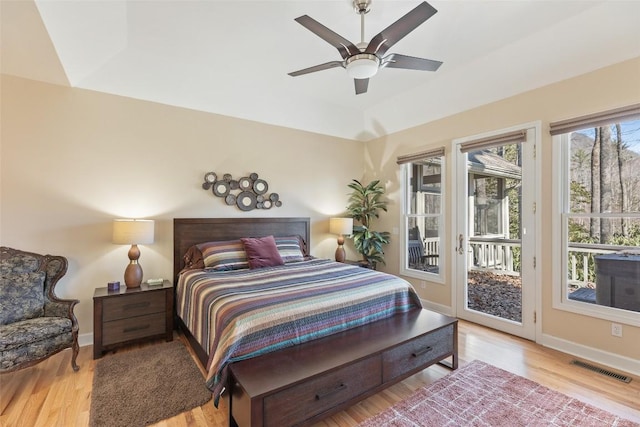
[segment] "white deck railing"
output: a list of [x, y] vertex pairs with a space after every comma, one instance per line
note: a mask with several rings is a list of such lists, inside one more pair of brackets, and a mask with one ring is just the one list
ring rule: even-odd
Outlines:
[[515, 253], [514, 249], [519, 250], [521, 244], [520, 240], [498, 238], [487, 237], [489, 238], [474, 237], [469, 240], [470, 249], [469, 254], [468, 265], [475, 268], [495, 270], [508, 273], [514, 273], [520, 270], [514, 267]]
[[439, 266], [439, 255], [440, 251], [439, 246], [439, 238], [424, 238], [424, 261], [427, 266]]
[[[469, 240], [468, 263], [470, 268], [491, 270], [511, 274], [519, 274], [520, 267], [517, 261], [521, 244], [520, 240], [495, 237], [474, 237]], [[594, 257], [598, 255], [612, 253], [628, 248], [621, 246], [617, 246], [593, 244], [581, 244], [575, 243], [569, 246], [569, 284], [579, 286], [595, 283], [594, 270], [595, 272]], [[425, 265], [438, 266], [439, 244], [439, 238], [425, 238], [424, 243]]]
[[607, 245], [589, 244], [581, 244], [575, 243], [569, 246], [569, 267], [568, 284], [571, 285], [581, 287], [591, 284], [595, 284], [595, 256], [605, 254], [614, 253], [621, 250], [628, 249], [628, 247]]

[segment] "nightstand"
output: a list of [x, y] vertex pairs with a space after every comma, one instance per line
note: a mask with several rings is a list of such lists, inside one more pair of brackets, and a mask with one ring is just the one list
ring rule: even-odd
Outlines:
[[144, 282], [139, 288], [129, 288], [123, 287], [115, 291], [110, 291], [106, 288], [96, 288], [94, 292], [94, 359], [100, 358], [104, 352], [119, 346], [138, 342], [149, 339], [165, 337], [166, 341], [173, 341], [173, 285], [166, 279], [162, 285], [150, 286]]
[[360, 267], [369, 269], [373, 269], [373, 266], [365, 261], [363, 260], [345, 260], [344, 263], [346, 264], [359, 266]]

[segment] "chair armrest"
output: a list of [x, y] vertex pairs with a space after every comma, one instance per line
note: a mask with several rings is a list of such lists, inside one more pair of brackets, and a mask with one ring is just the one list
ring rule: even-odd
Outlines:
[[71, 319], [74, 327], [77, 327], [77, 320], [73, 312], [74, 306], [80, 301], [76, 300], [57, 299], [54, 301], [46, 301], [44, 308], [44, 317], [65, 317]]

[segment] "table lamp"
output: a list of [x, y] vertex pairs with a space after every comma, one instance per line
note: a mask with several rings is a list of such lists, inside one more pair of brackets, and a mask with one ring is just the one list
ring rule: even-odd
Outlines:
[[130, 244], [131, 246], [128, 252], [130, 262], [125, 270], [124, 279], [127, 288], [138, 288], [142, 282], [143, 271], [138, 261], [140, 255], [140, 251], [137, 244], [150, 244], [154, 242], [154, 220], [116, 219], [113, 223], [113, 243], [118, 244]]
[[339, 236], [337, 240], [338, 246], [335, 253], [335, 260], [338, 262], [344, 262], [346, 257], [344, 247], [343, 248], [344, 240], [344, 235], [351, 235], [353, 231], [353, 218], [330, 218], [330, 223], [329, 227], [330, 233], [335, 234]]

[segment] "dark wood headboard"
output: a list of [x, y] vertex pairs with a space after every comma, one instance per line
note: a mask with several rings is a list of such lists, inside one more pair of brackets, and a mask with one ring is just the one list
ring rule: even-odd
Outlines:
[[305, 243], [304, 254], [308, 255], [310, 243], [310, 219], [306, 216], [296, 218], [174, 218], [174, 284], [177, 283], [177, 276], [184, 266], [183, 256], [189, 248], [195, 244], [213, 241], [233, 240], [245, 237], [261, 237], [270, 235], [279, 236], [285, 236], [298, 235], [303, 237]]

